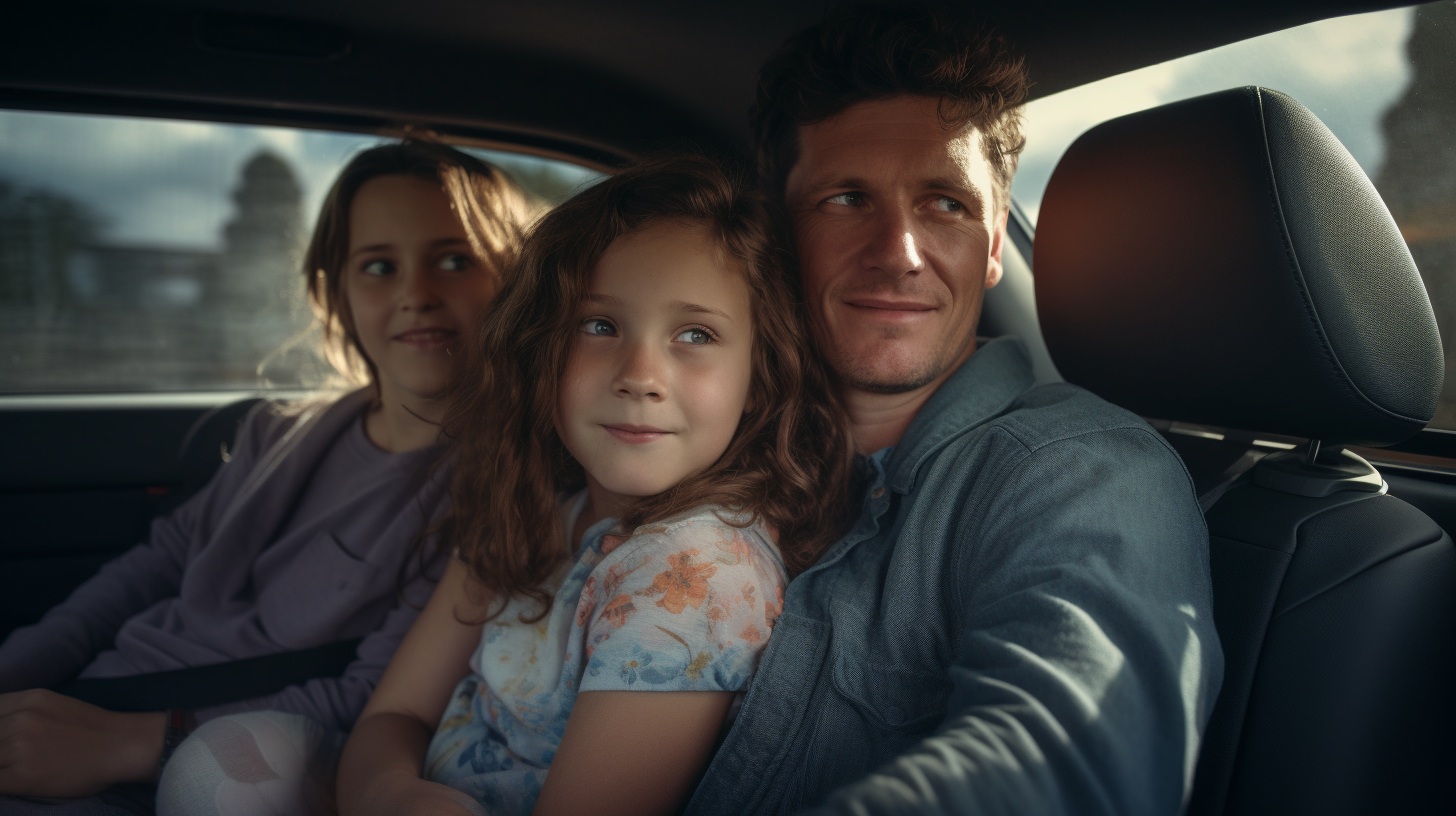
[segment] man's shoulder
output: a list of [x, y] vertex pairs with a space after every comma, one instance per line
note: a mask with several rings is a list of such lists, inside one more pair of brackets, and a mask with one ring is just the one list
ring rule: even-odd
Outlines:
[[1138, 415], [1106, 401], [1081, 387], [1066, 383], [1053, 383], [1034, 387], [1025, 392], [1008, 410], [987, 424], [1010, 434], [1030, 451], [1065, 440], [1088, 437], [1094, 442], [1099, 438], [1116, 437], [1128, 432], [1143, 433], [1158, 438], [1156, 431]]
[[[1192, 484], [1178, 456], [1164, 438], [1138, 415], [1108, 402], [1080, 387], [1063, 382], [1029, 388], [1006, 410], [969, 433], [962, 434], [939, 453], [942, 479], [958, 471], [965, 480], [978, 481], [985, 476], [1000, 481], [1015, 468], [1062, 467], [1057, 463], [1071, 456], [1086, 464], [1089, 459], [1100, 460], [1122, 473], [1157, 472], [1162, 479], [1174, 482], [1178, 490], [1190, 489]], [[944, 467], [961, 462], [963, 467]]]

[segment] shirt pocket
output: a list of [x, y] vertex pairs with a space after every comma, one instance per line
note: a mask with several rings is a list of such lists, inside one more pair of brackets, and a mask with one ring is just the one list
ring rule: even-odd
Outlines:
[[361, 634], [355, 620], [379, 593], [373, 590], [379, 568], [351, 554], [331, 532], [321, 531], [259, 590], [257, 596], [259, 622], [269, 638], [286, 649], [310, 648]]
[[786, 612], [779, 617], [735, 721], [684, 812], [685, 816], [706, 816], [710, 814], [772, 814], [791, 809], [795, 803], [784, 801], [802, 772], [803, 756], [811, 735], [805, 725], [813, 723], [814, 688], [819, 685], [828, 638], [828, 626], [819, 621]]
[[882, 731], [912, 735], [920, 735], [932, 730], [945, 718], [952, 685], [947, 672], [928, 673], [856, 658], [842, 651], [834, 662], [832, 677], [835, 688], [871, 724]]

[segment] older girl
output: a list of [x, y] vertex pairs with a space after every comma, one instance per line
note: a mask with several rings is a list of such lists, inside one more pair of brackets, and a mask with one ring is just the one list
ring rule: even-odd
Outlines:
[[519, 269], [485, 324], [447, 425], [459, 448], [445, 533], [457, 556], [372, 697], [345, 751], [338, 792], [344, 814], [674, 813], [683, 803], [752, 674], [778, 613], [787, 576], [807, 566], [842, 531], [851, 461], [848, 441], [785, 274], [786, 257], [764, 205], [745, 180], [702, 158], [660, 159], [625, 171], [558, 208], [529, 238]]
[[[201, 722], [207, 739], [193, 747], [215, 755], [224, 775], [248, 764], [283, 731], [298, 738], [308, 754], [297, 762], [276, 754], [247, 773], [302, 781], [303, 760], [326, 762], [354, 721], [417, 610], [397, 597], [398, 582], [421, 604], [430, 586], [410, 546], [442, 505], [444, 490], [429, 474], [442, 449], [437, 443], [444, 404], [440, 399], [462, 334], [485, 310], [518, 251], [520, 231], [532, 213], [521, 191], [495, 168], [443, 145], [413, 141], [368, 150], [349, 162], [326, 199], [302, 272], [336, 361], [366, 385], [336, 401], [289, 408], [263, 404], [244, 419], [229, 461], [199, 494], [153, 525], [151, 538], [111, 563], [35, 626], [16, 631], [0, 649], [0, 692], [0, 738], [0, 793], [45, 797], [103, 797], [75, 807], [147, 809], [147, 789], [108, 788], [122, 782], [150, 783], [184, 731]], [[288, 652], [361, 637], [355, 658], [341, 676], [315, 678], [262, 697], [227, 702], [188, 712], [116, 713], [44, 689], [66, 680], [134, 676]], [[66, 812], [30, 803], [0, 800], [4, 811]], [[221, 714], [274, 711], [210, 723]]]

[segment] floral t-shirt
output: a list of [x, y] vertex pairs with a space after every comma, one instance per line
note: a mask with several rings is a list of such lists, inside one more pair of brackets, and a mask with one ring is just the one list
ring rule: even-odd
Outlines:
[[[606, 535], [616, 521], [606, 519], [587, 530], [576, 559], [558, 574], [551, 613], [536, 623], [521, 623], [521, 614], [539, 611], [530, 600], [514, 601], [484, 626], [481, 644], [471, 659], [471, 672], [457, 687], [426, 754], [425, 778], [450, 785], [476, 798], [492, 814], [528, 814], [534, 806], [580, 690], [741, 691], [746, 688], [780, 609], [787, 576], [771, 536], [759, 525], [736, 529], [707, 508], [690, 515], [642, 529], [630, 537]], [[584, 503], [584, 493], [576, 501], [573, 517]]]

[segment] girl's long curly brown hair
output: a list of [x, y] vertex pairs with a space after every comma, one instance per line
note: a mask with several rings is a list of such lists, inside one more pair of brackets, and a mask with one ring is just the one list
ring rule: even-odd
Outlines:
[[578, 306], [588, 294], [591, 271], [614, 241], [651, 223], [670, 218], [705, 225], [727, 257], [735, 259], [749, 287], [753, 312], [753, 374], [748, 404], [728, 448], [714, 464], [663, 493], [638, 500], [624, 513], [619, 530], [626, 532], [708, 505], [746, 513], [772, 529], [790, 575], [806, 569], [846, 528], [851, 504], [853, 451], [843, 412], [810, 337], [785, 228], [743, 170], [700, 155], [676, 155], [645, 160], [581, 193], [544, 217], [527, 239], [517, 266], [473, 337], [458, 368], [445, 428], [455, 447], [451, 513], [441, 522], [441, 544], [454, 547], [497, 611], [509, 597], [531, 598], [549, 612], [551, 597], [543, 585], [571, 556], [557, 510], [560, 497], [584, 487], [584, 473], [560, 440], [554, 422], [563, 375], [574, 336]]

